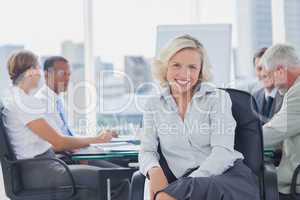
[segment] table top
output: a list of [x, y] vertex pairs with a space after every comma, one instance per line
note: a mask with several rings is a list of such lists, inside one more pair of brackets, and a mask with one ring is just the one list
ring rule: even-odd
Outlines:
[[[109, 152], [104, 154], [90, 155], [73, 155], [72, 158], [74, 160], [108, 160], [116, 158], [130, 158], [137, 159], [138, 155], [138, 152], [136, 151], [131, 151], [127, 152]], [[274, 150], [272, 149], [265, 149], [264, 152], [264, 156], [270, 158], [272, 158], [274, 155]]]
[[136, 160], [138, 156], [138, 152], [136, 151], [131, 151], [127, 152], [108, 152], [104, 154], [86, 155], [74, 155], [72, 156], [72, 160], [108, 160], [116, 158], [136, 158]]

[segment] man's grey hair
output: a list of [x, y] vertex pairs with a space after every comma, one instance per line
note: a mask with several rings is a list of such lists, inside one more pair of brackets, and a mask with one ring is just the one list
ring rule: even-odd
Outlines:
[[295, 67], [300, 67], [300, 59], [299, 54], [293, 46], [285, 44], [276, 44], [269, 48], [265, 53], [261, 59], [261, 64], [268, 69], [274, 69], [279, 66], [288, 67], [286, 68]]

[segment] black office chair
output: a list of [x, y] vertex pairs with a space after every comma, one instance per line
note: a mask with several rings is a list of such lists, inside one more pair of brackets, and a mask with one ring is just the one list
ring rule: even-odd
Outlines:
[[297, 182], [298, 176], [300, 176], [300, 165], [298, 165], [294, 172], [292, 179], [291, 188], [290, 194], [280, 194], [280, 200], [300, 200], [300, 194], [296, 192]]
[[297, 182], [298, 176], [300, 176], [300, 165], [298, 165], [298, 166], [295, 170], [293, 175], [291, 187], [291, 196], [290, 200], [300, 200], [300, 194], [296, 192]]
[[[90, 198], [88, 199], [107, 200], [107, 179], [129, 179], [133, 173], [133, 169], [125, 168], [99, 169], [98, 174], [99, 174], [98, 179], [99, 190], [95, 193], [95, 191], [92, 191], [87, 187], [83, 185], [76, 185], [73, 177], [67, 165], [62, 161], [58, 159], [42, 158], [38, 158], [17, 160], [12, 148], [2, 120], [2, 115], [3, 107], [1, 101], [0, 102], [0, 157], [6, 195], [12, 200], [86, 200], [88, 196]], [[58, 163], [65, 168], [67, 173], [70, 180], [71, 185], [67, 186], [54, 188], [32, 189], [27, 189], [23, 187], [22, 179], [21, 173], [27, 173], [22, 171], [20, 166], [25, 163], [31, 162], [33, 163], [38, 162], [42, 162], [44, 161], [52, 161]], [[77, 168], [82, 171], [89, 170], [83, 165]]]
[[[261, 200], [278, 200], [279, 198], [277, 184], [277, 178], [275, 168], [272, 164], [264, 164], [263, 153], [263, 147], [262, 128], [261, 123], [259, 119], [256, 114], [257, 107], [256, 103], [254, 99], [249, 93], [233, 89], [223, 89], [228, 92], [231, 98], [232, 102], [232, 110], [233, 116], [237, 123], [237, 126], [235, 132], [235, 149], [242, 153], [245, 157], [244, 161], [247, 166], [256, 174], [259, 179], [260, 187], [260, 192]], [[144, 187], [145, 177], [139, 172], [135, 172], [132, 178], [130, 192], [130, 200], [142, 200], [144, 193]], [[170, 172], [163, 156], [160, 151], [160, 159], [162, 159], [164, 164], [162, 166], [163, 170]]]

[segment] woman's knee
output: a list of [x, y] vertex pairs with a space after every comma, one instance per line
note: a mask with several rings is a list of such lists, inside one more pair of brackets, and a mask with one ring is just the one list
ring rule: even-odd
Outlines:
[[173, 197], [164, 192], [159, 192], [161, 193], [158, 193], [155, 199], [156, 200], [178, 200]]

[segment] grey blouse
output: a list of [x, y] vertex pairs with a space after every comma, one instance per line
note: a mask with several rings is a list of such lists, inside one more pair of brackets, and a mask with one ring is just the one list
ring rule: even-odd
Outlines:
[[188, 169], [201, 166], [189, 176], [194, 177], [204, 177], [222, 174], [226, 170], [232, 166], [237, 159], [243, 159], [243, 155], [234, 149], [234, 134], [236, 123], [232, 115], [231, 108], [231, 100], [229, 95], [225, 91], [218, 89], [213, 84], [206, 82], [197, 84], [196, 90], [185, 114], [184, 121], [180, 118], [175, 101], [170, 92], [169, 87], [164, 88], [160, 94], [149, 99], [144, 112], [144, 130], [141, 139], [141, 147], [139, 157], [140, 170], [145, 176], [148, 170], [155, 166], [159, 166], [159, 156], [157, 152], [158, 143], [160, 143], [162, 152], [166, 159], [169, 167], [177, 178], [181, 177]]

